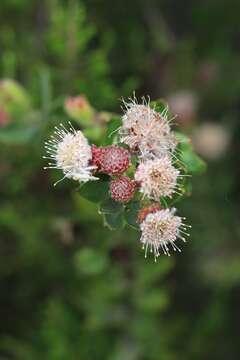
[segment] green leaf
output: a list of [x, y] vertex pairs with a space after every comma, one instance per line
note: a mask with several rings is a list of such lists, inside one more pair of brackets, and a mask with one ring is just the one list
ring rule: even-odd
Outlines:
[[97, 203], [102, 201], [108, 197], [108, 181], [103, 181], [100, 179], [98, 180], [89, 182], [81, 186], [80, 191], [79, 190], [80, 195], [90, 201]]
[[122, 228], [124, 224], [124, 207], [122, 204], [115, 201], [111, 199], [107, 199], [101, 203], [99, 207], [99, 211], [103, 216], [104, 221], [104, 225], [108, 227], [109, 229], [114, 230], [112, 229]]
[[166, 198], [162, 197], [160, 199], [161, 204], [164, 208], [168, 208], [169, 206], [168, 202], [167, 202]]
[[195, 153], [190, 139], [185, 135], [179, 132], [175, 132], [176, 137], [179, 142], [178, 149], [179, 149], [181, 154], [180, 157], [181, 161], [186, 169], [187, 172], [194, 173], [203, 173], [206, 169], [206, 163]]
[[184, 186], [184, 188], [186, 196], [190, 196], [192, 193], [192, 183], [190, 179], [189, 178], [185, 181]]
[[104, 142], [105, 145], [109, 145], [113, 143], [113, 139], [117, 136], [117, 131], [122, 124], [121, 118], [116, 116], [117, 117], [112, 118], [107, 125], [107, 127], [106, 138]]
[[139, 226], [137, 222], [138, 213], [140, 208], [140, 204], [139, 201], [136, 201], [132, 202], [126, 206], [124, 215], [127, 223], [129, 225], [135, 229], [139, 230]]
[[196, 154], [192, 151], [190, 150], [187, 150], [183, 151], [181, 156], [181, 160], [186, 167], [189, 173], [203, 173], [206, 169], [206, 163]]
[[155, 109], [154, 110], [161, 114], [162, 113], [164, 112], [162, 111], [167, 111], [167, 116], [170, 116], [170, 113], [168, 109], [168, 105], [166, 101], [163, 99], [157, 99], [159, 100], [152, 101], [150, 104], [151, 107]]
[[124, 211], [123, 210], [123, 206], [122, 204], [115, 201], [111, 199], [106, 199], [105, 201], [101, 202], [99, 208], [99, 212], [102, 214], [111, 214]]
[[106, 226], [111, 230], [114, 230], [123, 228], [124, 224], [124, 219], [123, 212], [117, 212], [119, 213], [115, 213], [103, 214], [104, 224]]
[[84, 130], [83, 131], [84, 135], [90, 140], [94, 142], [98, 142], [103, 136], [104, 130], [105, 129], [99, 126], [94, 126], [96, 127], [91, 127]]
[[187, 144], [191, 146], [192, 148], [191, 141], [185, 134], [184, 134], [180, 132], [176, 132], [174, 133], [177, 140], [180, 144], [180, 145], [185, 144]]

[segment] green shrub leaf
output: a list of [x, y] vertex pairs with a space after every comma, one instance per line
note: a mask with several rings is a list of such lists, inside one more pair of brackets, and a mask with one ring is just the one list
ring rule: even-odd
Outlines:
[[184, 150], [182, 151], [181, 160], [186, 167], [188, 172], [191, 173], [203, 173], [206, 169], [206, 163], [196, 154], [191, 150], [187, 149], [189, 150]]
[[[150, 104], [151, 107], [155, 109], [154, 110], [161, 114], [165, 109], [166, 112], [166, 110], [168, 107], [168, 106], [167, 102], [163, 99], [157, 99], [159, 100], [152, 101]], [[170, 115], [169, 111], [167, 110], [167, 115]]]
[[104, 224], [106, 226], [111, 230], [121, 229], [124, 225], [124, 219], [123, 212], [119, 212], [119, 213], [103, 214]]
[[128, 225], [129, 225], [135, 229], [139, 229], [139, 226], [137, 222], [138, 212], [140, 208], [140, 204], [139, 201], [135, 201], [130, 203], [126, 206], [124, 214], [125, 218], [126, 221]]
[[88, 200], [93, 202], [98, 203], [102, 201], [108, 197], [108, 181], [102, 181], [100, 178], [99, 180], [93, 181], [91, 181], [81, 186], [80, 191], [79, 190], [80, 195]]
[[118, 128], [121, 126], [122, 122], [121, 123], [121, 118], [116, 116], [116, 117], [113, 118], [108, 122], [107, 127], [106, 138], [104, 142], [104, 145], [109, 145], [113, 143], [113, 140], [115, 136], [116, 138]]
[[111, 199], [107, 199], [100, 204], [99, 208], [99, 212], [103, 215], [104, 221], [104, 225], [108, 227], [109, 229], [114, 230], [112, 229], [122, 228], [124, 224], [124, 207], [122, 204], [115, 201]]
[[192, 173], [203, 173], [206, 169], [206, 163], [195, 153], [190, 139], [185, 135], [179, 132], [175, 132], [176, 137], [179, 142], [178, 149], [180, 151], [181, 155], [180, 154], [180, 159], [187, 172]]
[[99, 212], [103, 214], [112, 214], [116, 213], [124, 211], [123, 210], [123, 206], [122, 204], [115, 201], [111, 199], [106, 199], [105, 201], [101, 202], [99, 209]]

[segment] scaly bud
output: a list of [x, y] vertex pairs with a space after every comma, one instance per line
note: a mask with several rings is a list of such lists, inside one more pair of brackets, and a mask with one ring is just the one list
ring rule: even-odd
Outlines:
[[122, 176], [119, 178], [111, 181], [110, 184], [110, 194], [112, 199], [116, 201], [124, 203], [129, 201], [133, 198], [136, 186], [136, 183], [128, 177], [126, 176]]

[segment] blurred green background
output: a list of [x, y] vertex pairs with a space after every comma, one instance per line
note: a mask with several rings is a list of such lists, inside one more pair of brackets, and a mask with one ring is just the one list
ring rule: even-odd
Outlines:
[[[240, 282], [239, 165], [240, 65], [239, 24], [240, 2], [236, 0], [185, 0], [135, 0], [129, 1], [89, 0], [0, 0], [0, 154], [0, 318], [0, 360], [178, 360], [239, 359]], [[103, 226], [95, 205], [80, 197], [75, 183], [65, 181], [54, 188], [52, 184], [61, 176], [54, 171], [44, 171], [43, 143], [56, 124], [67, 119], [63, 104], [66, 97], [83, 94], [96, 111], [120, 112], [120, 98], [131, 96], [135, 89], [138, 96], [150, 95], [152, 99], [161, 98], [167, 99], [173, 112], [178, 114], [179, 127], [191, 137], [197, 151], [208, 163], [208, 172], [193, 179], [193, 195], [179, 205], [179, 212], [193, 227], [189, 242], [182, 247], [182, 253], [170, 258], [161, 256], [156, 264], [151, 257], [145, 260], [138, 240], [139, 234], [129, 228], [121, 231], [112, 232]], [[97, 134], [90, 130], [89, 137], [100, 142], [101, 127]], [[15, 79], [19, 84], [5, 79]]]

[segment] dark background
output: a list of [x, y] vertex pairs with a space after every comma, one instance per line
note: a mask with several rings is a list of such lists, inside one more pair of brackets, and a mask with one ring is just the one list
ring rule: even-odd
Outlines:
[[[2, 79], [15, 79], [25, 87], [25, 103], [17, 93], [17, 105], [13, 100], [17, 90], [10, 89], [11, 96], [6, 97], [4, 88], [0, 86], [0, 274], [1, 281], [0, 310], [0, 359], [39, 360], [158, 360], [239, 359], [240, 282], [239, 209], [239, 160], [240, 29], [239, 25], [240, 1], [203, 0], [199, 1], [157, 0], [140, 1], [78, 0], [60, 1], [0, 0], [0, 73]], [[161, 256], [156, 264], [151, 258], [145, 259], [141, 251], [137, 233], [130, 229], [113, 232], [104, 227], [95, 205], [80, 197], [74, 183], [64, 182], [55, 188], [51, 185], [60, 176], [53, 171], [43, 172], [43, 142], [55, 124], [66, 117], [63, 108], [64, 98], [69, 95], [84, 94], [95, 109], [120, 112], [120, 98], [131, 96], [135, 89], [138, 96], [150, 95], [152, 99], [163, 98], [168, 100], [173, 112], [177, 112], [180, 129], [191, 136], [196, 149], [208, 163], [208, 172], [193, 179], [193, 195], [178, 206], [193, 227], [190, 240], [183, 248], [183, 252], [169, 258]]]

